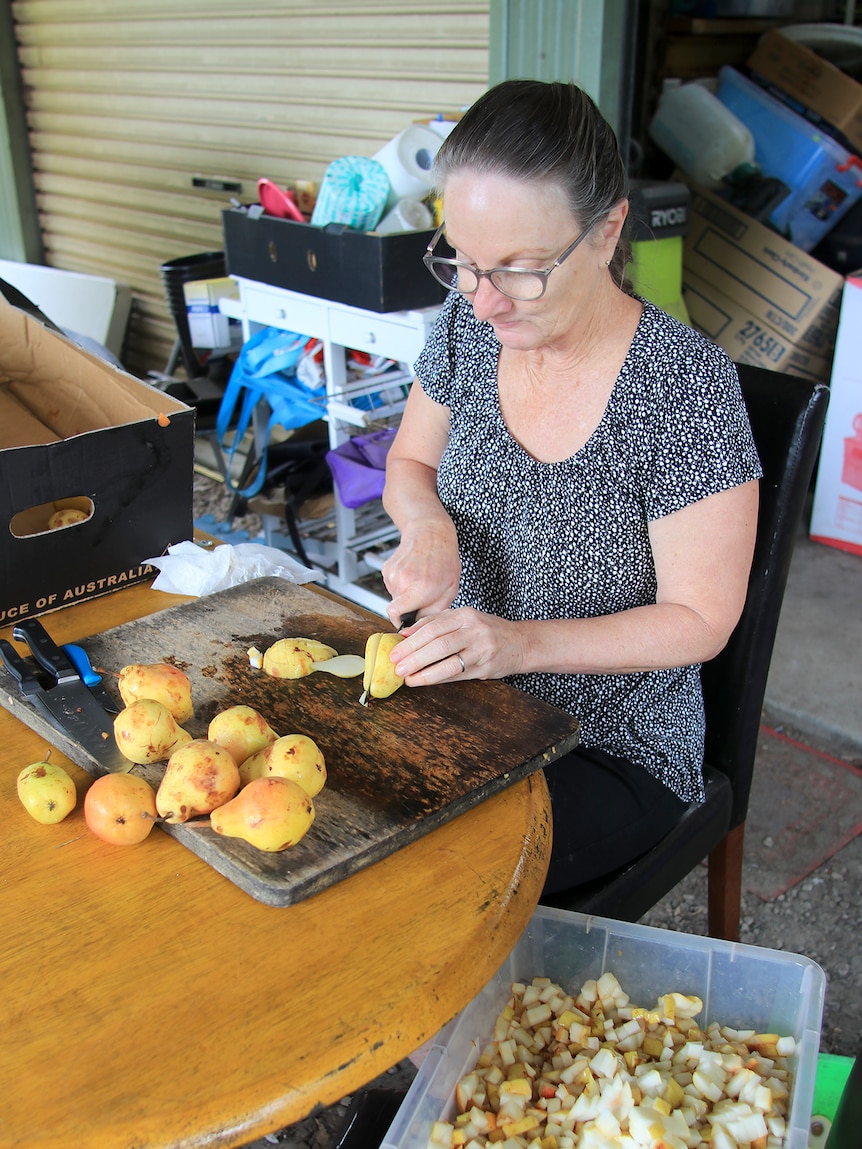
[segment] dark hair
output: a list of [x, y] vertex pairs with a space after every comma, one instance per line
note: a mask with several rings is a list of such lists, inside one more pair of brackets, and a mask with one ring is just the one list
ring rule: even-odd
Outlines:
[[[525, 181], [556, 182], [564, 192], [575, 217], [583, 227], [603, 220], [614, 206], [629, 195], [628, 177], [613, 130], [588, 94], [572, 83], [525, 80], [507, 80], [486, 91], [467, 111], [437, 152], [433, 170], [436, 190], [441, 195], [449, 176], [463, 167], [481, 173], [502, 175]], [[632, 254], [628, 239], [621, 238], [609, 267], [616, 282], [626, 289], [625, 270]]]

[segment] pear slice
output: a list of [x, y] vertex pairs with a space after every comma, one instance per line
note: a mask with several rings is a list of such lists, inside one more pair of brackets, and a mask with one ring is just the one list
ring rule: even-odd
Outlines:
[[347, 655], [339, 655], [321, 662], [312, 662], [312, 671], [322, 671], [343, 678], [353, 678], [365, 673], [366, 661], [362, 656], [346, 654]]
[[368, 637], [365, 652], [365, 669], [363, 677], [363, 696], [360, 700], [365, 706], [367, 697], [383, 699], [390, 696], [403, 684], [404, 679], [396, 673], [394, 665], [390, 660], [390, 655], [395, 646], [403, 640], [403, 636], [394, 632], [378, 632]]

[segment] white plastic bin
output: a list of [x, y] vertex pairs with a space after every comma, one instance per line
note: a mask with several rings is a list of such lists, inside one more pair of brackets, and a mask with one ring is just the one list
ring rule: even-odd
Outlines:
[[791, 1063], [793, 1078], [786, 1149], [807, 1149], [825, 990], [825, 976], [820, 966], [804, 956], [540, 907], [505, 963], [481, 993], [427, 1045], [427, 1055], [380, 1149], [426, 1149], [433, 1121], [454, 1119], [454, 1086], [476, 1061], [483, 1046], [492, 1038], [495, 1019], [508, 1000], [512, 981], [545, 976], [576, 992], [584, 981], [612, 970], [634, 1004], [652, 1006], [659, 996], [672, 990], [701, 997], [705, 1011], [696, 1019], [703, 1027], [714, 1021], [734, 1027], [794, 1036], [797, 1044]]

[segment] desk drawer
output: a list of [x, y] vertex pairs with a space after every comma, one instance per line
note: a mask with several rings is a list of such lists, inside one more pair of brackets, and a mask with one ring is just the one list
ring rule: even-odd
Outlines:
[[369, 315], [340, 313], [333, 310], [330, 314], [330, 337], [334, 343], [357, 350], [412, 364], [419, 354], [425, 342], [426, 330], [423, 324], [410, 325]]
[[249, 320], [254, 323], [285, 329], [316, 338], [326, 339], [327, 323], [327, 307], [325, 303], [306, 298], [300, 299], [281, 291], [241, 285], [241, 298]]

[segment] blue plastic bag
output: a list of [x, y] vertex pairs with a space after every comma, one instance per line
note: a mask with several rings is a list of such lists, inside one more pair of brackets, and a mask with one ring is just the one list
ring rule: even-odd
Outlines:
[[[317, 390], [310, 389], [297, 377], [296, 370], [308, 341], [308, 336], [275, 328], [264, 328], [253, 336], [243, 345], [232, 372], [216, 420], [218, 443], [223, 444], [234, 413], [238, 410], [236, 428], [228, 453], [226, 482], [229, 488], [242, 496], [249, 497], [258, 493], [265, 483], [267, 470], [267, 447], [273, 429], [277, 424], [288, 430], [304, 426], [321, 418], [325, 413], [326, 405], [325, 384]], [[235, 454], [247, 430], [256, 405], [265, 400], [270, 412], [255, 479], [247, 486], [234, 486], [229, 470]]]

